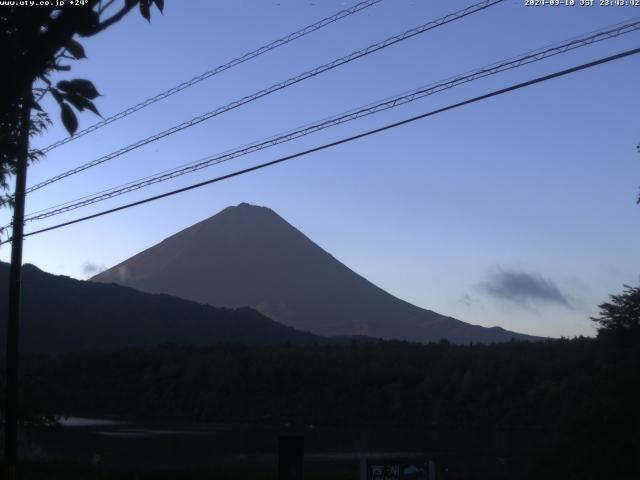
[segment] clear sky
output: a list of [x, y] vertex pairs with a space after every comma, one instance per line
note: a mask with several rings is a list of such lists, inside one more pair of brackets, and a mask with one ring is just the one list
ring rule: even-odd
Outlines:
[[[640, 55], [449, 112], [366, 139], [154, 203], [27, 239], [23, 259], [51, 272], [84, 279], [231, 205], [246, 202], [270, 207], [345, 264], [389, 292], [414, 304], [473, 323], [547, 336], [593, 335], [594, 329], [587, 317], [597, 314], [597, 305], [626, 285], [640, 283], [640, 206], [635, 204], [640, 183], [640, 155], [635, 151], [640, 138]], [[640, 7], [524, 6], [524, 0], [510, 0], [478, 14], [414, 38], [257, 101], [27, 196], [28, 213], [207, 156], [491, 63], [640, 15]], [[106, 116], [355, 3], [329, 0], [229, 1], [167, 0], [164, 17], [154, 10], [150, 26], [137, 12], [98, 37], [83, 42], [89, 59], [73, 63], [72, 76], [92, 79], [102, 94], [95, 104]], [[333, 59], [473, 3], [469, 1], [386, 0], [376, 6], [222, 74], [56, 150], [29, 170], [29, 185]], [[539, 75], [639, 46], [640, 33], [635, 33], [472, 83], [405, 106], [65, 215], [27, 225], [29, 231], [202, 180], [401, 119]], [[64, 136], [55, 107], [46, 102], [56, 122], [36, 143], [42, 147]], [[98, 120], [90, 112], [80, 115], [81, 129]], [[9, 248], [3, 245], [0, 258], [9, 259]]]

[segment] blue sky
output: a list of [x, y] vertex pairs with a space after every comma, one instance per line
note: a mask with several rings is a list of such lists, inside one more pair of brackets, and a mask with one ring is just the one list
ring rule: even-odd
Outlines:
[[[91, 268], [109, 267], [222, 209], [244, 201], [273, 209], [349, 267], [391, 293], [413, 303], [469, 322], [547, 336], [594, 334], [589, 316], [597, 314], [597, 305], [627, 285], [640, 282], [638, 248], [640, 207], [635, 204], [640, 183], [640, 157], [635, 149], [640, 139], [638, 74], [640, 58], [633, 57], [452, 111], [359, 141], [172, 198], [27, 239], [23, 259], [53, 273], [86, 279]], [[470, 17], [419, 36], [242, 107], [27, 196], [28, 213], [234, 147], [525, 52], [640, 15], [640, 7], [525, 7], [523, 1], [511, 0]], [[164, 17], [155, 11], [150, 26], [137, 12], [103, 34], [83, 42], [89, 59], [74, 63], [71, 77], [91, 78], [103, 96], [95, 102], [105, 117], [356, 2], [330, 1], [167, 1]], [[461, 1], [384, 0], [381, 4], [219, 75], [118, 122], [57, 149], [29, 170], [29, 185], [292, 76], [472, 3]], [[640, 45], [638, 32], [478, 81], [408, 105], [84, 209], [27, 226], [27, 231], [169, 190], [382, 125], [537, 76]], [[49, 103], [55, 122], [34, 144], [42, 147], [66, 135]], [[98, 120], [89, 113], [80, 116], [81, 128]], [[8, 260], [9, 248], [1, 247], [0, 258]]]

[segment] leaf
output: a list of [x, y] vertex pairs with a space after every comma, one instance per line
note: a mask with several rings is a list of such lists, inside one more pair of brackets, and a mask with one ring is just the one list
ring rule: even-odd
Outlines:
[[65, 100], [69, 102], [72, 105], [78, 110], [80, 111], [84, 111], [85, 107], [83, 100], [85, 101], [89, 101], [78, 95], [68, 94], [65, 95]]
[[44, 111], [41, 106], [40, 106], [38, 102], [34, 101], [32, 103], [32, 107], [36, 110], [40, 112], [44, 112]]
[[51, 88], [51, 91], [52, 95], [56, 101], [60, 104], [64, 103], [63, 102], [63, 97], [61, 93], [57, 89], [53, 88]]
[[154, 2], [156, 5], [158, 9], [161, 13], [163, 13], [164, 5], [164, 0], [154, 0]]
[[94, 35], [100, 24], [99, 16], [97, 12], [89, 8], [83, 8], [79, 11], [81, 12], [81, 16], [77, 21], [75, 30], [79, 35], [84, 36], [89, 36]]
[[58, 82], [56, 86], [61, 90], [67, 93], [77, 94], [89, 99], [95, 99], [99, 94], [99, 93], [91, 81], [84, 79], [74, 79], [70, 81], [62, 81]]
[[56, 85], [56, 87], [63, 91], [68, 92], [70, 88], [70, 82], [65, 80], [61, 81], [59, 81]]
[[75, 94], [66, 94], [65, 99], [70, 103], [77, 109], [80, 111], [84, 111], [85, 108], [91, 111], [97, 115], [101, 116], [99, 112], [93, 103], [89, 100], [79, 95]]
[[140, 3], [140, 11], [143, 17], [149, 22], [150, 22], [150, 7], [149, 0], [141, 0]]
[[95, 106], [90, 100], [86, 100], [87, 104], [86, 103], [86, 108], [93, 112], [95, 114], [101, 117], [102, 117], [98, 110]]
[[71, 136], [76, 132], [78, 126], [78, 122], [75, 114], [71, 108], [67, 103], [63, 103], [61, 109], [61, 118], [64, 125]]
[[66, 49], [74, 58], [78, 59], [87, 58], [83, 47], [80, 43], [74, 40], [70, 40], [65, 46]]

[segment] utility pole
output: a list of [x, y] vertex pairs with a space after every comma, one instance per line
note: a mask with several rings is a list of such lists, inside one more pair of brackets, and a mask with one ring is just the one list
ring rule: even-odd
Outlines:
[[18, 386], [19, 334], [21, 290], [22, 256], [26, 179], [29, 147], [30, 117], [32, 101], [31, 83], [23, 95], [20, 113], [20, 122], [18, 143], [16, 173], [16, 184], [14, 196], [14, 210], [12, 230], [12, 242], [9, 287], [6, 362], [6, 392], [5, 415], [5, 460], [7, 471], [7, 479], [12, 480], [17, 479], [17, 428]]

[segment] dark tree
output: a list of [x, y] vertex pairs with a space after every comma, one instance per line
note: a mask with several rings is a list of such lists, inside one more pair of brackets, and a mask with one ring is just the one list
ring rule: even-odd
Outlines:
[[16, 478], [18, 460], [17, 453], [17, 418], [25, 402], [19, 403], [19, 386], [18, 373], [22, 244], [27, 165], [42, 155], [29, 149], [29, 137], [44, 130], [51, 121], [38, 102], [49, 92], [60, 106], [61, 121], [72, 136], [77, 129], [78, 122], [75, 112], [87, 110], [99, 114], [92, 101], [100, 95], [92, 82], [85, 79], [62, 80], [53, 85], [50, 76], [55, 71], [68, 71], [72, 68], [66, 61], [85, 58], [84, 47], [73, 37], [91, 37], [115, 24], [137, 5], [145, 19], [150, 20], [150, 8], [154, 3], [162, 12], [164, 0], [78, 0], [73, 3], [69, 1], [49, 2], [57, 5], [31, 5], [25, 1], [0, 8], [0, 65], [5, 73], [0, 91], [0, 193], [9, 190], [8, 177], [15, 174], [15, 196], [0, 194], [0, 206], [9, 205], [14, 211], [8, 314], [7, 321], [6, 379], [4, 421], [6, 478]]
[[[8, 181], [10, 174], [15, 174], [20, 148], [20, 112], [24, 102], [28, 102], [35, 114], [31, 114], [30, 135], [37, 134], [46, 128], [50, 121], [48, 114], [40, 108], [39, 101], [48, 93], [59, 103], [61, 119], [68, 132], [73, 135], [79, 125], [74, 111], [90, 110], [98, 115], [98, 110], [92, 101], [99, 95], [92, 82], [85, 79], [63, 80], [54, 85], [49, 78], [52, 73], [71, 70], [70, 61], [86, 58], [84, 48], [74, 37], [84, 38], [96, 35], [118, 22], [128, 13], [137, 7], [146, 19], [150, 21], [150, 9], [154, 5], [162, 12], [165, 0], [86, 0], [83, 5], [71, 5], [69, 1], [63, 6], [34, 6], [20, 5], [0, 7], [0, 65], [5, 73], [0, 91], [0, 190], [5, 191], [9, 189]], [[13, 200], [10, 195], [0, 195], [0, 205], [12, 205]], [[39, 158], [39, 151], [30, 151], [29, 162]]]
[[599, 373], [597, 378], [595, 395], [598, 400], [598, 407], [591, 416], [591, 430], [597, 433], [607, 446], [598, 450], [597, 454], [608, 471], [609, 478], [639, 478], [640, 472], [640, 399], [640, 287], [632, 287], [625, 285], [623, 293], [611, 296], [609, 301], [600, 305], [600, 317], [591, 319], [599, 324], [598, 339], [600, 349], [599, 360]]
[[619, 295], [611, 295], [611, 300], [600, 305], [600, 317], [591, 319], [599, 324], [598, 332], [599, 336], [613, 335], [617, 337], [631, 339], [638, 339], [640, 330], [640, 287], [631, 287], [625, 284], [623, 293]]

